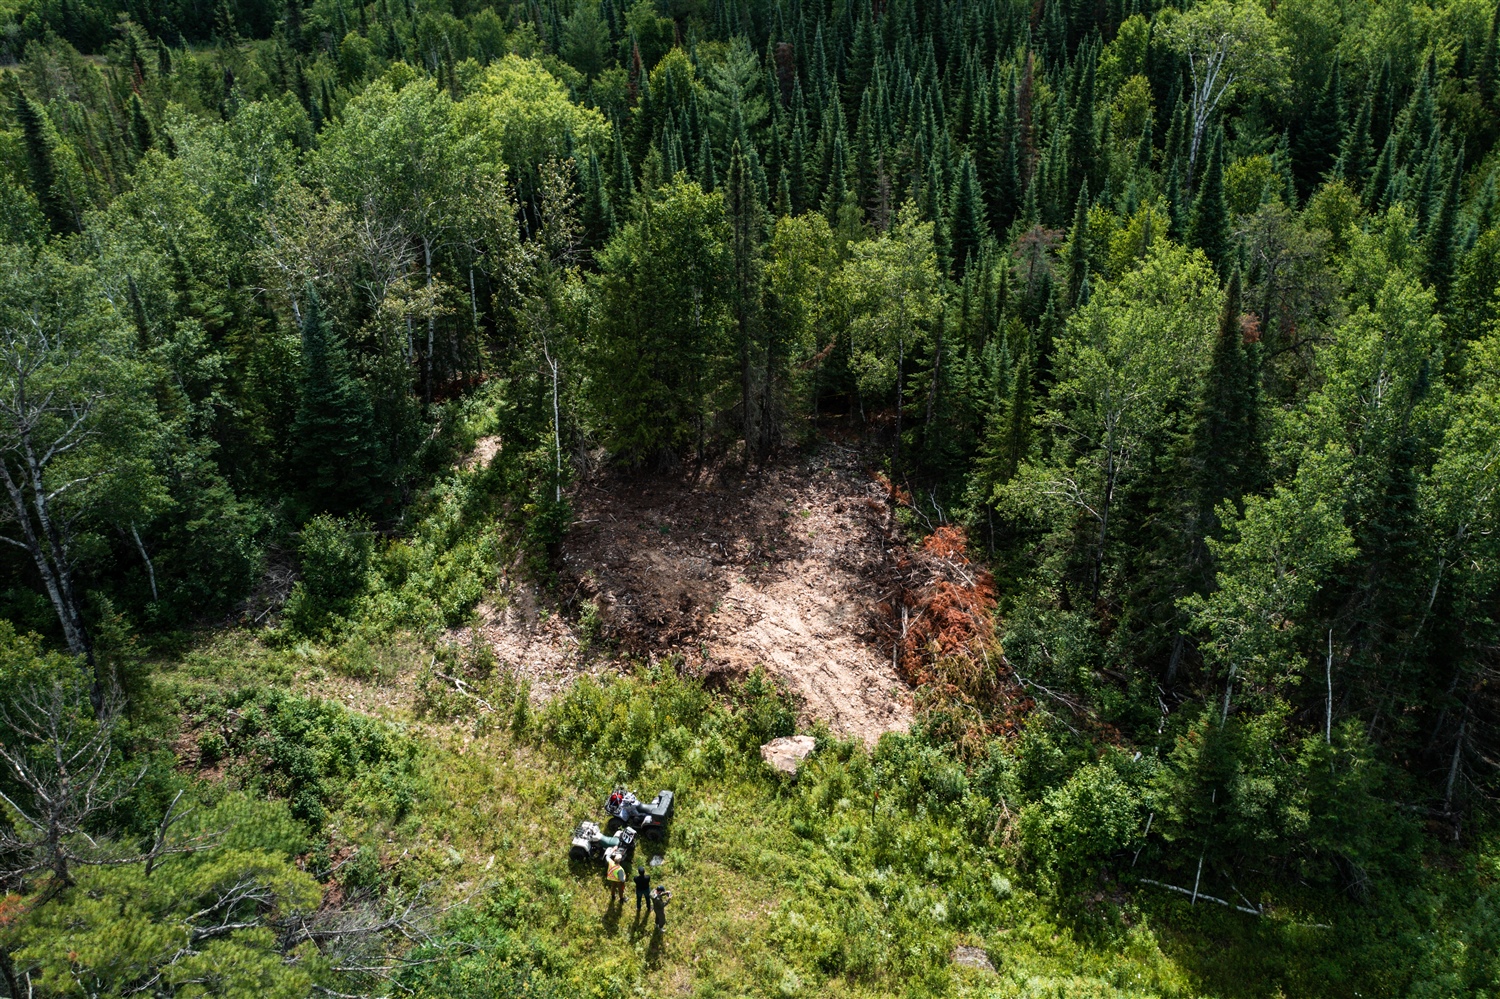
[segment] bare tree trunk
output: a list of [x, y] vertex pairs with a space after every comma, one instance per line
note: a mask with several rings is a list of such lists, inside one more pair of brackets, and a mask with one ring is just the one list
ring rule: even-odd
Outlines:
[[1325, 743], [1331, 746], [1331, 728], [1333, 692], [1331, 674], [1333, 659], [1332, 628], [1328, 629], [1326, 666], [1325, 664], [1327, 691], [1327, 698], [1325, 718]]
[[147, 568], [153, 602], [158, 601], [159, 597], [156, 579], [153, 564], [138, 532], [136, 525], [131, 523], [131, 534]]
[[559, 363], [550, 353], [544, 343], [544, 356], [551, 370], [552, 382], [552, 404], [554, 412], [554, 436], [556, 465], [555, 470], [555, 501], [561, 503], [562, 462], [561, 456], [560, 417], [559, 390]]
[[775, 422], [774, 372], [775, 368], [774, 336], [768, 330], [766, 348], [765, 380], [762, 395], [760, 438], [760, 451], [763, 458], [771, 453], [776, 443], [777, 429]]
[[1451, 812], [1452, 803], [1466, 735], [1468, 709], [1466, 704], [1464, 715], [1459, 728], [1451, 760], [1445, 787], [1445, 794], [1443, 812]]
[[898, 341], [897, 401], [897, 406], [892, 466], [893, 504], [894, 502], [894, 484], [899, 465], [904, 405], [904, 334]]
[[[424, 404], [431, 405], [433, 392], [433, 358], [435, 343], [435, 315], [432, 310], [432, 304], [429, 300], [427, 304], [428, 309], [427, 328], [427, 345], [424, 369]], [[423, 244], [426, 287], [430, 293], [433, 284], [432, 263], [432, 243], [428, 237], [423, 237]]]
[[[31, 556], [62, 628], [64, 639], [70, 653], [83, 659], [86, 671], [94, 681], [91, 695], [96, 711], [102, 702], [102, 688], [89, 634], [83, 620], [82, 607], [74, 588], [67, 548], [60, 537], [48, 510], [49, 500], [36, 475], [23, 485], [16, 482], [7, 463], [0, 461], [0, 475], [6, 487], [23, 540], [13, 543], [25, 549]], [[29, 442], [23, 440], [23, 446], [30, 459]]]
[[479, 315], [477, 305], [477, 297], [474, 270], [472, 263], [469, 268], [469, 275], [471, 306], [473, 318], [474, 354], [475, 370], [477, 375], [483, 376], [484, 370], [482, 340]]
[[748, 320], [743, 304], [737, 308], [740, 339], [741, 363], [742, 415], [742, 430], [748, 459], [754, 437], [754, 423], [751, 404], [752, 389], [751, 384], [750, 335]]
[[1104, 496], [1101, 504], [1098, 548], [1093, 566], [1092, 601], [1097, 603], [1102, 586], [1102, 568], [1104, 559], [1111, 503], [1117, 470], [1113, 448], [1107, 452]]

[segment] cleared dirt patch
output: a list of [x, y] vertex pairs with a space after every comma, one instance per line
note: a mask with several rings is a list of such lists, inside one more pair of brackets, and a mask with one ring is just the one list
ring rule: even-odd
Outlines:
[[[576, 521], [561, 547], [561, 573], [575, 613], [587, 600], [597, 608], [599, 638], [621, 652], [642, 656], [681, 655], [688, 669], [706, 676], [741, 675], [761, 665], [801, 699], [805, 719], [822, 719], [839, 733], [873, 742], [885, 730], [905, 730], [912, 718], [912, 692], [895, 671], [892, 646], [877, 639], [876, 607], [888, 572], [884, 538], [885, 494], [856, 450], [828, 441], [800, 457], [749, 475], [734, 468], [669, 477], [603, 473], [582, 484], [573, 497]], [[583, 654], [577, 626], [527, 606], [528, 597], [518, 593], [504, 612], [490, 611], [481, 628], [501, 659], [519, 666], [543, 692], [562, 686], [578, 668], [602, 668]]]

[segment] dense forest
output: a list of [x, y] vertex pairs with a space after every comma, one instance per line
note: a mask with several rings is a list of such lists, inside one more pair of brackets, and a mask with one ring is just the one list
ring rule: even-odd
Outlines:
[[[8, 996], [501, 995], [1485, 996], [1500, 990], [1500, 263], [1500, 8], [1491, 0], [850, 0], [218, 0], [0, 0], [0, 540], [0, 979]], [[757, 747], [797, 728], [797, 705], [760, 672], [715, 691], [650, 656], [544, 701], [462, 631], [510, 579], [556, 591], [576, 483], [605, 469], [646, 482], [718, 468], [751, 477], [832, 434], [868, 450], [884, 491], [893, 546], [958, 537], [983, 584], [982, 629], [963, 645], [885, 646], [917, 688], [915, 723], [869, 748], [825, 729], [795, 783], [765, 772]], [[557, 837], [620, 780], [678, 787], [684, 813], [665, 870], [698, 891], [662, 945], [599, 923], [594, 874], [567, 869]], [[309, 677], [377, 688], [415, 670], [421, 711], [396, 723], [311, 692]], [[557, 600], [597, 648], [610, 644], [593, 603]], [[982, 947], [993, 972], [954, 967], [954, 946]]]

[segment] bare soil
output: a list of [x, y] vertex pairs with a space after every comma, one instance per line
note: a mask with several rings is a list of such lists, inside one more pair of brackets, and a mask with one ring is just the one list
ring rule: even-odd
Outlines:
[[[531, 678], [533, 689], [544, 697], [569, 683], [579, 671], [616, 668], [601, 651], [639, 657], [680, 656], [685, 669], [712, 680], [762, 667], [800, 700], [804, 721], [823, 720], [837, 733], [873, 742], [886, 730], [906, 730], [912, 718], [912, 691], [896, 672], [892, 645], [877, 638], [877, 605], [889, 571], [885, 494], [859, 450], [826, 440], [803, 453], [756, 472], [730, 466], [669, 476], [601, 472], [578, 485], [572, 497], [576, 521], [560, 547], [561, 587], [569, 614], [550, 613], [530, 592], [515, 586], [503, 608], [482, 607], [481, 634], [500, 658]], [[596, 607], [597, 635], [585, 642], [585, 602]]]

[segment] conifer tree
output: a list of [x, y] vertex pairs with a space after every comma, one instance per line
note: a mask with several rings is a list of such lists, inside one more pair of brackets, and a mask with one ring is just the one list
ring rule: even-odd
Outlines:
[[1461, 155], [1456, 158], [1427, 232], [1425, 242], [1427, 265], [1427, 277], [1434, 289], [1439, 307], [1446, 308], [1456, 268], [1456, 243], [1458, 219], [1458, 202], [1463, 170]]
[[1295, 146], [1295, 170], [1300, 189], [1304, 194], [1316, 187], [1324, 173], [1333, 165], [1335, 152], [1342, 145], [1343, 117], [1341, 98], [1341, 78], [1338, 64], [1335, 60], [1319, 97], [1301, 123]]
[[291, 454], [295, 478], [308, 505], [315, 511], [343, 513], [371, 505], [380, 472], [379, 447], [372, 408], [363, 383], [355, 375], [340, 337], [330, 328], [317, 292], [309, 284], [302, 319], [302, 372], [299, 402], [294, 424]]
[[1438, 126], [1433, 89], [1433, 65], [1430, 58], [1407, 107], [1407, 117], [1403, 146], [1398, 152], [1410, 159], [1413, 154], [1420, 155], [1436, 143]]
[[1363, 192], [1365, 207], [1373, 212], [1389, 203], [1390, 188], [1395, 179], [1396, 173], [1394, 161], [1396, 137], [1392, 135], [1385, 143], [1381, 153], [1375, 163], [1374, 170]]
[[776, 200], [774, 204], [774, 214], [778, 216], [788, 216], [796, 214], [788, 170], [783, 166], [780, 171]]
[[1492, 114], [1500, 109], [1500, 4], [1497, 4], [1492, 15], [1485, 42], [1478, 58], [1474, 73], [1477, 92], [1485, 107], [1491, 110]]
[[724, 192], [726, 212], [730, 229], [730, 247], [734, 278], [730, 299], [740, 357], [741, 403], [741, 427], [747, 450], [755, 443], [752, 366], [757, 350], [757, 326], [759, 319], [760, 258], [759, 247], [762, 222], [762, 209], [748, 160], [736, 140], [732, 148]]
[[957, 169], [957, 174], [951, 198], [951, 250], [955, 276], [961, 278], [972, 264], [979, 259], [984, 241], [988, 235], [988, 227], [977, 174], [972, 157], [964, 152]]
[[1373, 94], [1367, 92], [1351, 127], [1345, 135], [1336, 166], [1336, 173], [1351, 183], [1356, 190], [1363, 191], [1364, 183], [1375, 160], [1375, 153], [1371, 135], [1371, 122], [1374, 100]]
[[829, 170], [826, 184], [821, 203], [822, 210], [831, 222], [836, 221], [838, 212], [849, 190], [847, 182], [847, 169], [843, 137], [841, 133], [836, 131], [833, 136], [829, 156]]
[[[1236, 498], [1254, 485], [1257, 448], [1257, 406], [1254, 374], [1241, 331], [1242, 283], [1238, 267], [1232, 273], [1227, 287], [1209, 367], [1205, 376], [1192, 443], [1199, 524], [1211, 525], [1214, 510], [1222, 500]], [[1214, 533], [1205, 529], [1204, 536]]]
[[1030, 452], [1033, 414], [1033, 391], [1032, 367], [1024, 353], [1010, 373], [1009, 390], [1004, 397], [989, 407], [968, 484], [969, 502], [985, 510], [987, 520], [991, 519], [996, 489], [1012, 480]]
[[1067, 283], [1063, 290], [1069, 311], [1083, 304], [1078, 298], [1087, 283], [1089, 264], [1089, 239], [1088, 224], [1089, 196], [1088, 185], [1085, 181], [1079, 192], [1067, 250]]
[[1154, 115], [1148, 106], [1144, 119], [1142, 130], [1136, 146], [1136, 151], [1134, 168], [1141, 177], [1148, 176], [1152, 165], [1154, 130]]
[[1414, 189], [1409, 187], [1414, 203], [1418, 231], [1425, 235], [1440, 198], [1443, 161], [1442, 148], [1435, 133], [1428, 148], [1419, 161], [1416, 171]]
[[54, 232], [71, 232], [79, 229], [75, 213], [70, 210], [60, 190], [60, 181], [54, 153], [55, 132], [45, 111], [22, 90], [18, 89], [15, 104], [16, 119], [21, 126], [28, 172], [38, 204]]
[[705, 133], [700, 144], [698, 159], [698, 177], [700, 184], [706, 192], [711, 192], [716, 189], [717, 183], [712, 152], [708, 137]]
[[1030, 365], [1037, 396], [1045, 395], [1054, 383], [1054, 354], [1056, 342], [1064, 326], [1063, 318], [1057, 306], [1057, 295], [1053, 293], [1052, 280], [1044, 273], [1044, 280], [1039, 283], [1047, 293], [1045, 308], [1036, 326], [1036, 334], [1033, 339]]
[[582, 195], [579, 220], [582, 226], [585, 246], [592, 251], [602, 247], [614, 230], [615, 220], [613, 205], [600, 163], [596, 155], [591, 152], [579, 173]]
[[1229, 249], [1229, 229], [1228, 208], [1225, 200], [1223, 181], [1223, 131], [1221, 127], [1215, 132], [1207, 159], [1207, 163], [1192, 214], [1188, 236], [1188, 243], [1203, 250], [1216, 267], [1224, 269]]
[[131, 139], [136, 156], [142, 155], [156, 143], [154, 129], [138, 94], [132, 93], [129, 108]]
[[1092, 178], [1097, 181], [1101, 174], [1098, 154], [1095, 147], [1094, 93], [1095, 73], [1093, 60], [1089, 54], [1080, 54], [1079, 59], [1084, 63], [1080, 81], [1075, 93], [1068, 125], [1068, 146], [1069, 166], [1067, 183], [1061, 192], [1064, 196], [1080, 187]]
[[875, 64], [877, 40], [869, 5], [861, 5], [862, 12], [856, 27], [845, 70], [844, 101], [851, 110], [861, 100], [870, 82]]

